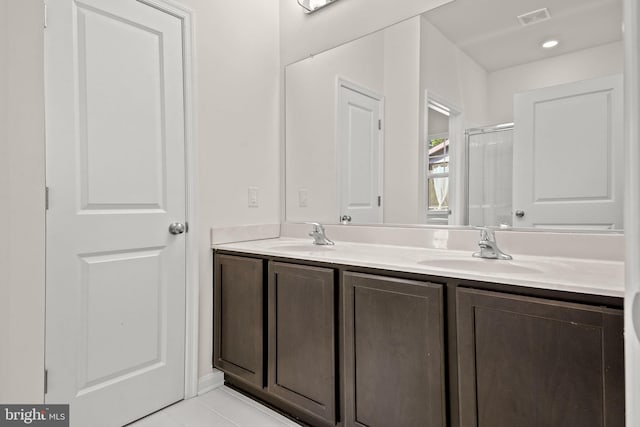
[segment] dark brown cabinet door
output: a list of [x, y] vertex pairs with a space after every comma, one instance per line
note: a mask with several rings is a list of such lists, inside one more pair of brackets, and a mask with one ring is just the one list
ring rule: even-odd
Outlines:
[[394, 427], [426, 426], [433, 427], [446, 426], [445, 407], [443, 321], [443, 289], [441, 285], [357, 273], [345, 272], [343, 286], [345, 405], [345, 426]]
[[335, 316], [335, 296], [334, 271], [330, 269], [282, 263], [272, 262], [269, 268], [269, 290], [268, 309], [269, 323], [268, 392], [334, 425], [336, 419]]
[[623, 320], [622, 311], [597, 307], [469, 289], [457, 288], [457, 320], [461, 427], [622, 427], [624, 423]]
[[214, 265], [214, 366], [239, 380], [262, 388], [264, 383], [263, 352], [264, 329], [263, 314], [264, 289], [263, 284], [263, 260], [225, 255], [216, 255]]

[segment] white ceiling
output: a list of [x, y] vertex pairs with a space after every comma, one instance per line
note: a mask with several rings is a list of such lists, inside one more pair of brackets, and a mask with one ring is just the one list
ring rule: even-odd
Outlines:
[[[622, 0], [456, 0], [423, 14], [433, 24], [449, 39], [457, 45], [488, 71], [492, 71], [617, 41], [622, 40]], [[551, 19], [526, 26], [522, 26], [516, 16], [547, 7], [551, 15]], [[541, 43], [551, 38], [559, 40], [559, 46], [553, 49], [541, 49]]]

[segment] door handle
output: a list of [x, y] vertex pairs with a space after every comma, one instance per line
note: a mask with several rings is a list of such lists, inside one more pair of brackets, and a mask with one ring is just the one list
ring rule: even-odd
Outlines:
[[177, 235], [182, 234], [186, 232], [186, 225], [183, 223], [177, 222], [175, 222], [170, 224], [169, 228], [169, 232], [174, 235]]
[[519, 218], [523, 218], [525, 216], [525, 212], [522, 210], [516, 210], [515, 212], [515, 216]]
[[351, 222], [352, 220], [351, 216], [347, 215], [343, 215], [340, 219], [340, 222], [343, 224], [347, 224]]

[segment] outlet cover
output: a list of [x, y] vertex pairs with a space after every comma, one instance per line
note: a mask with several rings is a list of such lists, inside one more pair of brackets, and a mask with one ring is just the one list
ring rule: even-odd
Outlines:
[[299, 207], [308, 207], [308, 195], [309, 193], [307, 188], [300, 188], [299, 191]]
[[248, 189], [248, 206], [251, 207], [258, 207], [259, 205], [259, 188], [257, 187], [250, 186]]

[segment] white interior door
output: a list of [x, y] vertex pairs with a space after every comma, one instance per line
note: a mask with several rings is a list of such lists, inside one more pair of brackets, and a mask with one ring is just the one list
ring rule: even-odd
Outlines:
[[351, 218], [345, 222], [363, 223], [383, 223], [382, 192], [382, 118], [383, 106], [382, 97], [376, 95], [345, 81], [340, 81], [338, 88], [337, 127], [337, 150], [339, 158], [339, 217]]
[[513, 182], [513, 225], [521, 227], [574, 228], [607, 229], [622, 228], [624, 165], [622, 75], [616, 75], [546, 88], [514, 95], [515, 118]]
[[180, 19], [133, 0], [57, 0], [48, 2], [48, 26], [45, 32], [47, 143], [47, 184], [51, 190], [47, 223], [46, 361], [49, 381], [46, 403], [71, 403], [71, 425], [77, 427], [120, 426], [181, 399], [184, 395], [185, 271], [185, 234], [170, 234], [169, 223], [185, 221], [185, 139], [183, 93], [182, 27]]

